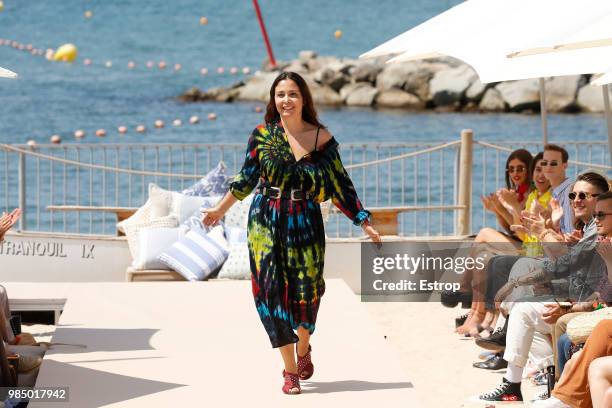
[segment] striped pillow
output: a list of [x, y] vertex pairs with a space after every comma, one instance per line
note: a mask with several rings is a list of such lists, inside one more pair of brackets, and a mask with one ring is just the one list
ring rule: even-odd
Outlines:
[[169, 267], [177, 272], [190, 281], [205, 280], [224, 263], [227, 258], [229, 253], [228, 244], [225, 238], [222, 226], [217, 226], [208, 233], [200, 228], [193, 228], [181, 239], [160, 255], [158, 259]]

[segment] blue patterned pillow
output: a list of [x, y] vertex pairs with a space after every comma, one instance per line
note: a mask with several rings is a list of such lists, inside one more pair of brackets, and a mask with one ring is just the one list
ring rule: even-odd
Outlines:
[[208, 278], [213, 272], [220, 268], [227, 258], [229, 254], [228, 244], [224, 236], [223, 227], [217, 226], [208, 233], [198, 228], [191, 229], [185, 236], [162, 253], [158, 258], [163, 263], [183, 276], [189, 281], [204, 280]]
[[198, 196], [203, 197], [224, 195], [229, 189], [229, 185], [231, 178], [226, 175], [226, 166], [222, 161], [217, 166], [196, 183], [190, 187], [182, 191], [182, 194], [190, 196]]

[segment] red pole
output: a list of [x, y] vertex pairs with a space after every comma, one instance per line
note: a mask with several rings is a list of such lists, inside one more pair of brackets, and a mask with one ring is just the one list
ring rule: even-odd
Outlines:
[[267, 33], [261, 12], [259, 5], [257, 0], [253, 0], [253, 3], [257, 16], [262, 33], [265, 44], [270, 62], [270, 63], [273, 68], [276, 67], [276, 62], [273, 53], [272, 49]]

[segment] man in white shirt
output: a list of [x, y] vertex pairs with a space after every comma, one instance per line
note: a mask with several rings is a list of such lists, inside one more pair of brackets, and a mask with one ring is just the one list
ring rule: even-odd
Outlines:
[[570, 234], [574, 231], [573, 212], [570, 200], [568, 196], [571, 189], [572, 180], [566, 177], [566, 173], [569, 155], [565, 149], [557, 145], [551, 144], [544, 145], [543, 160], [539, 163], [543, 168], [543, 172], [545, 176], [551, 183], [552, 195], [554, 199], [558, 201], [563, 211], [559, 226], [552, 226], [556, 229], [558, 227], [562, 233]]

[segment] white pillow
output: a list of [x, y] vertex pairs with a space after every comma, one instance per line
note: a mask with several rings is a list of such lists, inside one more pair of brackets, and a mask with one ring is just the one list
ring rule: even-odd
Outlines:
[[224, 222], [226, 227], [238, 227], [243, 229], [247, 229], [248, 221], [248, 215], [249, 211], [254, 195], [255, 194], [251, 194], [244, 199], [244, 200], [236, 202], [227, 212], [225, 215]]
[[229, 246], [229, 256], [223, 265], [217, 277], [221, 279], [251, 279], [251, 273], [248, 247], [246, 243], [241, 243], [239, 244], [234, 244]]
[[231, 227], [225, 226], [225, 235], [227, 240], [230, 245], [239, 244], [247, 244], [247, 230], [243, 228], [235, 227]]
[[128, 246], [133, 260], [139, 259], [140, 243], [139, 244], [141, 230], [152, 228], [174, 228], [178, 226], [178, 221], [176, 217], [172, 215], [167, 216], [138, 223], [130, 223], [125, 225], [125, 231], [128, 243]]
[[180, 239], [184, 234], [182, 228], [149, 228], [140, 230], [139, 237], [139, 245], [138, 258], [135, 258], [131, 266], [137, 270], [147, 270], [151, 269], [156, 270], [164, 270], [169, 268], [166, 265], [158, 260], [158, 256], [164, 251]]
[[223, 227], [217, 226], [208, 233], [198, 228], [192, 229], [181, 239], [166, 250], [159, 256], [159, 260], [164, 263], [190, 281], [205, 280], [224, 263], [228, 256], [228, 247], [227, 242], [224, 237]]
[[160, 187], [153, 183], [149, 183], [149, 200], [151, 200], [151, 219], [154, 219], [164, 217], [170, 214], [171, 205], [172, 201], [172, 192], [164, 189]]
[[203, 225], [202, 220], [203, 215], [202, 212], [203, 209], [207, 209], [213, 207], [221, 200], [223, 196], [214, 196], [212, 197], [203, 197], [203, 202], [200, 207], [200, 208], [193, 212], [182, 224], [187, 230], [196, 227], [203, 229], [209, 229]]
[[132, 216], [116, 224], [117, 230], [125, 234], [126, 232], [126, 225], [131, 224], [138, 224], [143, 222], [147, 222], [151, 220], [169, 215], [170, 211], [170, 206], [172, 199], [172, 193], [159, 187], [153, 183], [150, 183], [148, 187], [148, 198], [144, 205], [137, 210]]
[[117, 230], [124, 234], [125, 234], [125, 225], [132, 223], [140, 223], [151, 219], [151, 211], [152, 203], [150, 199], [148, 199], [145, 204], [136, 211], [133, 215], [126, 219], [122, 221], [117, 223], [116, 226]]
[[189, 218], [195, 213], [193, 212], [199, 211], [200, 207], [208, 200], [204, 197], [194, 196], [190, 196], [186, 195], [176, 192], [172, 192], [172, 199], [170, 209], [170, 214], [175, 215], [178, 219], [180, 224]]

